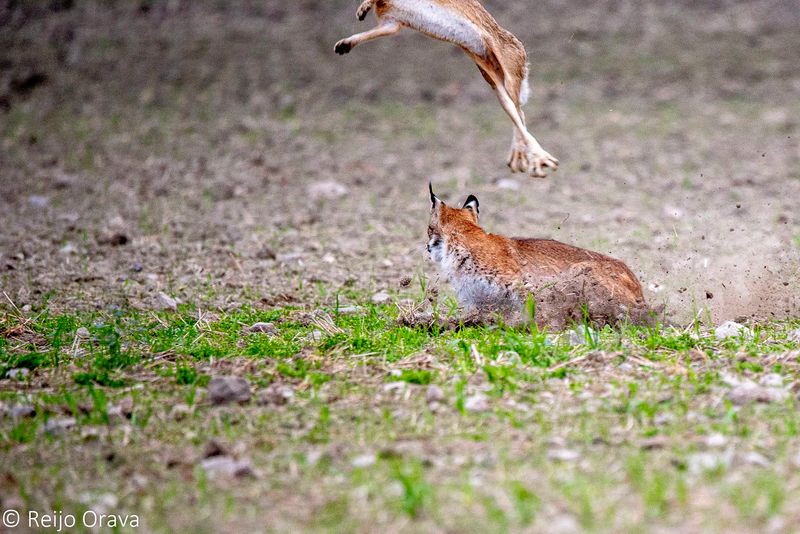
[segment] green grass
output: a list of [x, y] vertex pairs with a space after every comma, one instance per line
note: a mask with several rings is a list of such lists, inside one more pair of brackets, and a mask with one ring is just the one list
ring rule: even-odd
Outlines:
[[[735, 406], [726, 398], [728, 376], [757, 381], [769, 373], [779, 373], [790, 383], [798, 377], [798, 344], [787, 336], [800, 321], [753, 324], [754, 336], [717, 341], [707, 327], [605, 327], [573, 347], [567, 334], [492, 326], [451, 329], [399, 326], [397, 308], [363, 303], [359, 313], [339, 314], [336, 307], [247, 309], [207, 313], [183, 305], [177, 312], [146, 312], [129, 309], [94, 313], [0, 310], [0, 369], [28, 368], [31, 374], [0, 389], [0, 403], [7, 407], [31, 405], [32, 417], [0, 417], [0, 450], [7, 459], [0, 474], [13, 481], [8, 490], [28, 509], [85, 509], [87, 494], [125, 495], [124, 506], [141, 514], [150, 530], [188, 530], [258, 518], [251, 495], [267, 495], [271, 502], [288, 502], [301, 495], [309, 513], [292, 515], [290, 504], [271, 507], [270, 518], [286, 527], [329, 531], [337, 525], [405, 524], [409, 530], [444, 529], [467, 532], [544, 528], [558, 518], [587, 531], [643, 531], [650, 525], [690, 525], [698, 521], [715, 531], [744, 526], [758, 530], [775, 521], [794, 521], [800, 481], [792, 470], [800, 421], [795, 401]], [[229, 484], [210, 477], [198, 465], [205, 445], [214, 438], [251, 460], [259, 476]], [[250, 382], [254, 399], [246, 405], [211, 406], [203, 393], [212, 375], [237, 374]], [[285, 404], [263, 404], [259, 399], [272, 383], [293, 389], [293, 397]], [[66, 416], [74, 418], [76, 427], [59, 432], [44, 430]], [[443, 391], [445, 399], [427, 404], [424, 392], [433, 384]], [[247, 331], [254, 322], [273, 322], [274, 335]], [[766, 467], [748, 463], [746, 454], [755, 450], [768, 460]], [[474, 411], [474, 395], [483, 392], [489, 409]], [[725, 437], [723, 447], [705, 445], [716, 434]], [[144, 491], [129, 493], [132, 475]], [[729, 447], [734, 461], [723, 460]], [[175, 513], [180, 507], [197, 513]]]

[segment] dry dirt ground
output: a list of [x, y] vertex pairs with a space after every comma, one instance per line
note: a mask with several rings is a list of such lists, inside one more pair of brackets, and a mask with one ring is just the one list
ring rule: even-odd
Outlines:
[[[522, 236], [549, 236], [624, 258], [643, 281], [651, 301], [664, 303], [682, 321], [707, 308], [715, 321], [743, 316], [795, 315], [800, 305], [800, 221], [796, 204], [800, 194], [800, 68], [799, 11], [795, 2], [541, 3], [535, 7], [488, 2], [486, 6], [528, 46], [534, 90], [527, 110], [531, 129], [563, 165], [546, 181], [510, 174], [503, 164], [511, 134], [510, 124], [472, 64], [457, 49], [410, 33], [367, 45], [342, 58], [331, 54], [331, 42], [373, 23], [355, 21], [352, 2], [236, 2], [220, 4], [173, 1], [117, 3], [5, 2], [0, 9], [0, 134], [0, 272], [3, 288], [18, 305], [48, 301], [55, 307], [101, 308], [122, 302], [149, 308], [160, 290], [189, 302], [222, 307], [285, 294], [302, 301], [318, 284], [334, 290], [346, 284], [371, 290], [393, 288], [401, 276], [433, 271], [423, 254], [428, 207], [425, 189], [430, 179], [443, 197], [458, 202], [473, 192], [481, 201], [487, 229]], [[117, 233], [128, 237], [124, 245], [112, 246]]]
[[[251, 350], [224, 313], [247, 308], [235, 321], [274, 318], [283, 340], [262, 342], [292, 358], [289, 369], [266, 359], [200, 359], [179, 382], [224, 372], [245, 375], [264, 388], [276, 380], [294, 381], [299, 401], [280, 413], [248, 405], [210, 413], [202, 406], [185, 422], [169, 408], [193, 403], [148, 364], [133, 375], [133, 426], [113, 427], [97, 448], [74, 435], [74, 453], [3, 419], [1, 453], [12, 467], [1, 482], [35, 503], [54, 505], [66, 489], [112, 479], [99, 498], [124, 487], [130, 507], [151, 510], [147, 531], [221, 531], [223, 524], [268, 530], [378, 526], [392, 531], [533, 528], [537, 530], [784, 531], [795, 523], [799, 490], [796, 401], [736, 413], [719, 388], [730, 369], [773, 385], [772, 371], [796, 395], [797, 347], [782, 326], [765, 327], [767, 345], [721, 345], [707, 332], [639, 335], [634, 349], [614, 333], [603, 334], [603, 354], [570, 353], [587, 366], [573, 382], [542, 374], [511, 397], [501, 386], [496, 418], [471, 419], [449, 412], [439, 417], [419, 388], [383, 387], [387, 379], [440, 384], [447, 399], [474, 398], [461, 367], [481, 370], [483, 350], [501, 359], [509, 339], [490, 344], [479, 330], [466, 345], [451, 332], [440, 347], [428, 332], [404, 331], [411, 345], [381, 340], [398, 360], [367, 366], [370, 352], [340, 348], [354, 331], [383, 332], [348, 318], [291, 315], [342, 304], [365, 304], [382, 290], [399, 300], [419, 291], [418, 279], [448, 294], [424, 254], [429, 181], [446, 202], [479, 196], [484, 227], [493, 232], [566, 241], [623, 259], [641, 279], [651, 304], [663, 304], [678, 325], [746, 318], [751, 324], [800, 316], [800, 6], [793, 0], [670, 2], [599, 1], [484, 2], [491, 13], [525, 43], [531, 60], [532, 97], [526, 111], [531, 130], [562, 167], [544, 181], [510, 173], [504, 165], [512, 128], [482, 77], [459, 49], [407, 32], [336, 57], [332, 43], [374, 23], [355, 21], [356, 1], [0, 1], [0, 279], [4, 357], [54, 344], [34, 336], [32, 326], [63, 313], [140, 315], [130, 321], [178, 343], [183, 327], [226, 355]], [[223, 447], [264, 462], [257, 481], [220, 493], [193, 479], [185, 458], [207, 455], [205, 433], [222, 436]], [[74, 367], [34, 371], [27, 386], [0, 377], [0, 407], [34, 403], [42, 425], [50, 396], [72, 393]], [[119, 349], [105, 327], [81, 315], [62, 324], [77, 356], [82, 343]], [[666, 442], [647, 441], [662, 427], [654, 413], [665, 402], [680, 415]], [[700, 482], [646, 471], [650, 465], [714, 472]], [[161, 293], [189, 306], [197, 324], [188, 325], [157, 311], [172, 304]], [[172, 345], [147, 340], [146, 357], [178, 367]], [[745, 467], [729, 480], [715, 471], [719, 463]], [[591, 365], [620, 365], [621, 351], [632, 359], [601, 376]], [[478, 385], [505, 383], [486, 367]], [[431, 479], [448, 481], [430, 506]], [[79, 390], [85, 401], [104, 408], [95, 390]], [[22, 467], [36, 472], [25, 496]], [[647, 358], [662, 350], [675, 360], [654, 363]], [[732, 359], [721, 364], [706, 361], [719, 350]], [[624, 487], [646, 496], [630, 506]], [[264, 495], [274, 524], [263, 527]], [[347, 448], [350, 437], [365, 447], [363, 454]], [[48, 478], [47, 460], [65, 471]], [[304, 360], [324, 378], [307, 378]], [[367, 316], [374, 326], [384, 319], [373, 308]], [[363, 355], [365, 371], [346, 358]], [[109, 403], [128, 402], [109, 389]], [[769, 477], [748, 470], [768, 464]], [[741, 439], [743, 452], [724, 456]], [[631, 442], [636, 453], [616, 460]], [[195, 515], [195, 489], [204, 496]], [[171, 498], [185, 510], [165, 509]], [[475, 513], [475, 522], [450, 511]], [[80, 416], [93, 426], [91, 408]], [[401, 494], [400, 512], [389, 506]], [[374, 464], [380, 475], [363, 474]]]

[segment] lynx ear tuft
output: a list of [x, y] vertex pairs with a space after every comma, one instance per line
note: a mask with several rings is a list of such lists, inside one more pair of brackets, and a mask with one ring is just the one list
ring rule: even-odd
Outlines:
[[433, 183], [429, 182], [429, 187], [430, 197], [432, 205], [432, 209], [434, 209], [438, 206], [443, 203], [434, 193], [432, 188], [432, 184]]
[[473, 195], [469, 195], [464, 204], [462, 209], [468, 209], [472, 210], [477, 218], [479, 211], [479, 202], [477, 198]]

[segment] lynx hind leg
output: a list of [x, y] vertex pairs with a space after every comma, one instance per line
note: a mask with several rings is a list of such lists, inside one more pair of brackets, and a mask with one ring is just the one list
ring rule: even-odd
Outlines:
[[366, 17], [373, 6], [375, 0], [364, 0], [359, 7], [357, 11], [356, 15], [359, 21], [363, 21]]

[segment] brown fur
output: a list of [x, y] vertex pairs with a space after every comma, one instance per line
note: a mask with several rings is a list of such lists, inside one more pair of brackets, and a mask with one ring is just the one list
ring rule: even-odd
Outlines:
[[374, 6], [380, 25], [372, 30], [351, 36], [336, 43], [334, 49], [337, 54], [349, 53], [352, 48], [366, 41], [395, 34], [403, 27], [409, 27], [433, 38], [453, 43], [461, 47], [474, 61], [484, 78], [496, 92], [501, 104], [515, 126], [514, 139], [507, 163], [513, 172], [530, 172], [533, 176], [544, 177], [546, 168], [556, 169], [559, 161], [544, 150], [535, 138], [528, 132], [522, 107], [523, 101], [523, 84], [527, 83], [528, 71], [527, 56], [524, 46], [513, 34], [501, 27], [477, 0], [429, 0], [434, 4], [453, 14], [454, 21], [461, 17], [467, 19], [479, 33], [485, 51], [479, 54], [464, 42], [459, 42], [456, 36], [445, 36], [432, 33], [412, 18], [393, 17], [393, 9], [399, 0], [365, 0], [358, 9], [357, 16], [361, 21]]
[[485, 232], [478, 223], [476, 200], [475, 208], [453, 208], [435, 199], [428, 231], [430, 242], [442, 239], [449, 262], [442, 262], [455, 287], [487, 283], [496, 288], [502, 302], [491, 301], [491, 307], [502, 308], [518, 307], [527, 294], [534, 294], [537, 307], [536, 321], [541, 325], [561, 328], [574, 321], [581, 321], [586, 310], [591, 321], [599, 324], [614, 323], [623, 318], [639, 322], [645, 320], [648, 312], [641, 286], [637, 278], [623, 262], [605, 255], [549, 239], [529, 239], [511, 238]]

